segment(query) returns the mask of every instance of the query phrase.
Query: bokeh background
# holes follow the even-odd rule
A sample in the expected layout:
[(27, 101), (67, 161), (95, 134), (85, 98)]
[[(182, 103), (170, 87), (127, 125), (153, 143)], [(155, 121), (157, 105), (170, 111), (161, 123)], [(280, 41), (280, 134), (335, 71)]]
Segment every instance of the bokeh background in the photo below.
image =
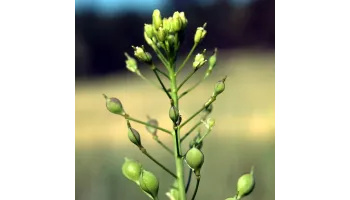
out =
[[(216, 46), (219, 50), (216, 69), (209, 78), (181, 101), (181, 112), (184, 119), (197, 110), (211, 94), (216, 81), (227, 75), (226, 90), (215, 103), (212, 117), (217, 121), (214, 130), (205, 141), (203, 148), (205, 162), (202, 172), (203, 176), (197, 197), (200, 200), (221, 200), (234, 195), (237, 178), (243, 173), (249, 171), (251, 165), (255, 165), (257, 184), (254, 192), (246, 200), (274, 200), (275, 166), (275, 63), (274, 59), (275, 33), (275, 0), (76, 0), (76, 63), (75, 67), (76, 83), (76, 200), (85, 200), (148, 199), (134, 184), (122, 176), (121, 167), (125, 157), (139, 159), (145, 167), (155, 173), (160, 180), (160, 199), (167, 199), (165, 193), (173, 181), (170, 176), (144, 156), (128, 140), (125, 120), (106, 111), (102, 93), (119, 98), (130, 115), (145, 121), (147, 115), (157, 119), (162, 127), (172, 127), (168, 115), (168, 103), (166, 95), (125, 69), (125, 61), (124, 52), (133, 53), (131, 45), (139, 46), (143, 44), (143, 23), (151, 23), (152, 9), (160, 9), (163, 16), (169, 16), (175, 11), (184, 11), (188, 19), (187, 38), (182, 47), (179, 59), (181, 62), (191, 48), (193, 35), (197, 27), (207, 22), (208, 35), (194, 53), (201, 52), (205, 47), (209, 55)], [(154, 141), (146, 131), (144, 126), (133, 123), (133, 127), (140, 132), (144, 145), (152, 155), (171, 169), (175, 170), (173, 158)], [(150, 79), (155, 79), (148, 67), (140, 65), (141, 72)], [(205, 66), (187, 84), (185, 88), (190, 86), (203, 75)], [(163, 142), (172, 147), (171, 138), (159, 132), (159, 136)], [(192, 62), (189, 62), (180, 79), (189, 72)], [(187, 150), (188, 140), (183, 144), (183, 151)], [(195, 123), (191, 123), (184, 128), (188, 129)], [(191, 195), (194, 184), (190, 190)]]

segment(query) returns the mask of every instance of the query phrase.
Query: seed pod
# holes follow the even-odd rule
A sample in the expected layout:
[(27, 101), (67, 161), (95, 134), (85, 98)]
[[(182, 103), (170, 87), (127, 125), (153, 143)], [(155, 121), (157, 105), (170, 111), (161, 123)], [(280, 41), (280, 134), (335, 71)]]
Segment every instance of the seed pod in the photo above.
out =
[[(146, 127), (147, 131), (153, 135), (154, 136), (156, 136), (157, 133), (157, 129), (153, 127), (146, 125)], [(154, 126), (158, 126), (158, 121), (156, 119), (152, 119), (150, 117), (147, 123)]]
[(179, 119), (179, 111), (175, 106), (171, 106), (171, 108), (169, 110), (169, 116), (171, 120), (172, 120), (174, 124), (178, 124), (177, 123)]
[(113, 98), (108, 98), (104, 93), (103, 95), (106, 100), (106, 106), (107, 110), (111, 112), (112, 113), (120, 115), (124, 115), (125, 113), (125, 112), (121, 103), (119, 99), (112, 97)]
[(185, 160), (188, 166), (194, 171), (197, 176), (199, 175), (199, 172), (204, 162), (204, 155), (198, 148), (194, 147), (191, 148), (191, 149), (187, 151), (185, 158)]
[(225, 84), (226, 76), (225, 78), (219, 81), (215, 84), (214, 91), (214, 96), (216, 96), (222, 93), (225, 89)]
[(129, 140), (137, 146), (140, 147), (142, 147), (141, 142), (140, 134), (128, 124), (128, 136)]
[(160, 11), (157, 9), (153, 11), (152, 18), (152, 22), (153, 26), (157, 31), (158, 29), (158, 28), (162, 26), (162, 20)]
[(156, 176), (152, 173), (148, 171), (144, 170), (143, 169), (139, 179), (140, 187), (146, 194), (150, 195), (153, 199), (156, 198), (157, 198), (158, 194), (159, 186), (159, 182)]
[(237, 199), (241, 199), (241, 198), (250, 194), (253, 190), (255, 186), (254, 172), (254, 168), (253, 166), (250, 172), (250, 173), (245, 174), (240, 177), (237, 182), (237, 191), (236, 195)]
[(139, 178), (141, 174), (142, 169), (142, 165), (138, 162), (134, 160), (126, 158), (122, 166), (122, 172), (125, 177), (130, 180), (134, 182), (139, 185)]
[(212, 70), (216, 65), (216, 59), (217, 61), (216, 57), (217, 53), (217, 48), (215, 48), (214, 53), (211, 57), (210, 55), (209, 61), (208, 59), (209, 66), (208, 70), (212, 71)]

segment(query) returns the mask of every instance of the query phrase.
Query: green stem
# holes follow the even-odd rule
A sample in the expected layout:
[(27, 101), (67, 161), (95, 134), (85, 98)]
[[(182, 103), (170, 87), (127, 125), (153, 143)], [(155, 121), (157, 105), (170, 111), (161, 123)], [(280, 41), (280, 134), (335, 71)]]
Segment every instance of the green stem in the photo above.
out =
[(161, 142), (157, 136), (155, 136), (153, 137), (155, 141), (159, 144), (167, 151), (172, 155), (174, 154), (173, 151), (162, 142)]
[(199, 81), (193, 86), (184, 92), (179, 96), (179, 100), (180, 99), (187, 94), (197, 87), (199, 84), (205, 80), (205, 78), (204, 78)]
[(157, 73), (156, 68), (154, 64), (152, 64), (152, 69), (156, 76), (163, 89), (163, 90), (167, 95), (169, 99), (172, 99), (171, 95), (169, 93), (164, 84), (159, 76), (158, 71)]
[(196, 128), (202, 124), (202, 120), (205, 120), (206, 118), (209, 114), (210, 113), (206, 113), (201, 119), (201, 120), (194, 125), (180, 140), (180, 142), (181, 142), (187, 138)]
[(207, 129), (207, 131), (198, 141), (199, 144), (211, 131), (211, 129)]
[(166, 68), (167, 68), (169, 72), (170, 69), (169, 66), (169, 62), (167, 60), (164, 56), (162, 52), (158, 49), (158, 48), (155, 44), (153, 45), (152, 46), (153, 50), (154, 50), (158, 57)]
[(199, 186), (200, 181), (200, 177), (197, 177), (197, 180), (195, 190), (191, 200), (194, 200), (196, 196)]
[(195, 43), (192, 48), (191, 50), (184, 61), (175, 74), (176, 75), (180, 72), (187, 62), (189, 58), (190, 58), (198, 44), (199, 43)]
[(168, 79), (169, 79), (169, 76), (164, 72), (157, 68), (155, 70), (162, 74), (164, 76)]
[(171, 134), (171, 131), (167, 130), (168, 129), (163, 128), (150, 124), (146, 122), (141, 121), (137, 119), (133, 118), (126, 114), (125, 116), (124, 114), (125, 119), (136, 122), (142, 124), (143, 124), (150, 127), (155, 128), (169, 134)]
[[(179, 200), (186, 200), (185, 186), (184, 183), (183, 166), (183, 162), (181, 150), (181, 144), (179, 134), (180, 136), (180, 128), (176, 125), (174, 125), (173, 137), (174, 145), (174, 150), (175, 148), (174, 154), (176, 167), (176, 171), (178, 184), (179, 190), (178, 188), (179, 194)], [(178, 92), (176, 81), (176, 75), (174, 71), (170, 65), (169, 75), (171, 84), (171, 93), (173, 102), (175, 107), (179, 109), (179, 105), (177, 92)]]
[(205, 102), (205, 105), (195, 113), (193, 115), (180, 125), (180, 129), (181, 128), (189, 122), (200, 113), (208, 106), (213, 103), (216, 99), (215, 95), (214, 97), (213, 95), (206, 104)]
[(180, 89), (192, 76), (198, 69), (199, 68), (195, 68), (185, 79), (178, 87), (177, 89), (180, 90)]
[(191, 182), (192, 176), (193, 172), (192, 174), (192, 169), (189, 169), (189, 173), (187, 182), (185, 190), (186, 194), (187, 193)]
[(141, 146), (140, 149), (140, 151), (144, 154), (159, 166), (175, 178), (177, 178), (177, 176), (163, 165), (154, 158), (149, 154), (148, 153), (145, 148)]
[(153, 85), (157, 88), (161, 90), (163, 90), (162, 87), (161, 87), (154, 82), (150, 80), (145, 77), (140, 73), (141, 74), (136, 74), (144, 80), (144, 81), (148, 82)]

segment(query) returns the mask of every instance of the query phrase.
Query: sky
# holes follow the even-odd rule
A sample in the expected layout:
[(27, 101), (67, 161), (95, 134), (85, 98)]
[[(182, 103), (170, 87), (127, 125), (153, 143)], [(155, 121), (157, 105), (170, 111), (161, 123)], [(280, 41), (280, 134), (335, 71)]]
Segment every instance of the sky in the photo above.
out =
[[(75, 0), (76, 11), (78, 12), (85, 9), (91, 9), (98, 12), (103, 13), (112, 13), (131, 10), (141, 12), (148, 12), (160, 7), (168, 0)], [(244, 4), (252, 2), (254, 0), (230, 0), (234, 3), (239, 4)], [(207, 4), (207, 5), (212, 3), (216, 1), (214, 0), (196, 0), (202, 3), (200, 4)]]

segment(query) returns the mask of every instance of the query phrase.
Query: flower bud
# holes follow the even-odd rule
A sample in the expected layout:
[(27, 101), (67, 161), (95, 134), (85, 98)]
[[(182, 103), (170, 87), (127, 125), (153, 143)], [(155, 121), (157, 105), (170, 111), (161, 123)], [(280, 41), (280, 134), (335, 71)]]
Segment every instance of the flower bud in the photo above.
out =
[(122, 166), (122, 172), (125, 177), (130, 180), (134, 182), (139, 185), (139, 178), (141, 174), (142, 166), (139, 162), (136, 161), (131, 159), (125, 158), (124, 164)]
[(193, 170), (198, 177), (201, 168), (204, 162), (204, 155), (198, 148), (194, 147), (193, 147), (189, 150), (188, 150), (185, 156), (185, 160), (188, 166)]
[(184, 12), (180, 12), (180, 14), (179, 15), (182, 22), (182, 29), (185, 29), (187, 27), (188, 21), (186, 17), (185, 18), (185, 13)]
[(129, 140), (137, 146), (140, 147), (142, 147), (141, 142), (140, 134), (137, 132), (139, 131), (137, 131), (131, 127), (129, 121), (128, 124), (128, 136)]
[(177, 123), (179, 120), (179, 111), (175, 106), (171, 106), (169, 110), (169, 116), (171, 120), (172, 120), (174, 124), (178, 124)]
[(115, 114), (124, 115), (125, 113), (125, 112), (121, 103), (119, 99), (112, 97), (113, 98), (108, 98), (104, 93), (103, 95), (106, 100), (106, 107), (110, 112)]
[(153, 199), (156, 198), (157, 198), (158, 194), (159, 186), (159, 182), (156, 176), (152, 173), (148, 171), (144, 170), (143, 169), (141, 175), (139, 179), (140, 187), (146, 194), (150, 195)]
[(151, 24), (144, 24), (144, 31), (146, 34), (148, 38), (152, 38), (153, 36), (153, 28)]
[(147, 36), (147, 34), (148, 33), (144, 32), (144, 38), (147, 44), (151, 46), (154, 44), (151, 38)]
[(152, 62), (152, 57), (150, 53), (144, 51), (144, 46), (140, 47), (134, 47), (133, 45), (134, 51), (135, 49), (134, 53), (135, 57), (137, 57), (139, 60), (148, 64), (151, 64)]
[(198, 69), (204, 65), (207, 61), (208, 60), (205, 60), (203, 53), (200, 53), (196, 55), (193, 63), (193, 68)]
[(171, 25), (174, 32), (177, 32), (181, 30), (182, 28), (182, 23), (179, 12), (177, 10), (173, 15), (173, 19)]
[(169, 24), (169, 31), (170, 33), (174, 33), (175, 32), (173, 26), (173, 17), (169, 17), (167, 20)]
[(250, 173), (245, 174), (240, 177), (237, 182), (237, 191), (236, 195), (237, 199), (241, 199), (241, 198), (250, 194), (253, 190), (255, 186), (254, 171), (254, 167), (252, 167)]
[(216, 83), (214, 89), (214, 94), (212, 95), (216, 96), (222, 93), (225, 89), (225, 84), (226, 76), (225, 78), (221, 80)]
[(178, 182), (176, 179), (171, 187), (171, 189), (166, 194), (170, 199), (171, 200), (179, 200), (179, 195), (178, 186)]
[(203, 27), (198, 27), (195, 34), (194, 41), (196, 43), (200, 43), (204, 38), (207, 32), (205, 29), (206, 23), (205, 23)]
[(163, 31), (169, 32), (170, 30), (170, 24), (167, 18), (163, 18), (162, 23), (162, 28), (165, 30)]
[(215, 126), (215, 120), (211, 118), (208, 118), (206, 121), (206, 125), (207, 129), (211, 129), (210, 130)]
[[(154, 136), (156, 136), (157, 130), (157, 129), (148, 125), (146, 125), (146, 127), (147, 131), (153, 135)], [(158, 121), (155, 119), (153, 119), (149, 118), (147, 123), (154, 126), (158, 126)]]
[(152, 18), (152, 22), (153, 26), (157, 31), (158, 29), (158, 28), (162, 26), (162, 20), (160, 11), (157, 9), (153, 11)]
[(126, 53), (124, 54), (127, 58), (126, 62), (125, 60), (126, 66), (126, 68), (130, 71), (134, 73), (138, 71), (137, 61), (133, 58), (131, 57)]
[(160, 42), (164, 42), (166, 37), (166, 33), (164, 29), (161, 27), (160, 27), (157, 32), (157, 37)]

